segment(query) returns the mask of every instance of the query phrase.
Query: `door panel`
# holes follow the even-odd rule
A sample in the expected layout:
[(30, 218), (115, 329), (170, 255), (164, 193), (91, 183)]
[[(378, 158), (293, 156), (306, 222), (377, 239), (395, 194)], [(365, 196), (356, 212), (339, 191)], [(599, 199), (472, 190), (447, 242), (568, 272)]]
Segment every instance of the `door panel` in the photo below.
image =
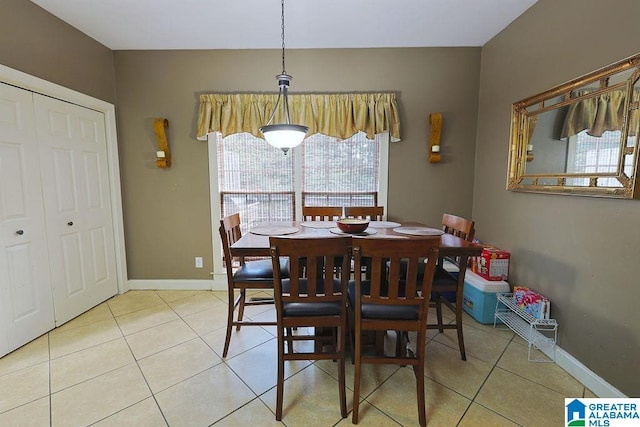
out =
[(38, 138), (43, 180), (43, 189), (45, 204), (54, 300), (57, 326), (67, 321), (117, 293), (115, 248), (110, 201), (104, 120), (102, 113), (36, 94), (34, 95)]
[[(71, 150), (65, 149), (51, 149), (50, 155), (53, 163), (53, 176), (48, 178), (54, 178), (56, 196), (56, 208), (58, 214), (66, 213), (71, 215), (78, 210), (76, 187), (74, 183), (75, 168), (73, 156), (75, 155)], [(53, 209), (53, 206), (47, 206), (47, 213)]]
[(32, 93), (0, 82), (0, 310), (0, 356), (24, 344), (46, 332), (54, 327), (53, 304), (47, 247), (38, 151), (34, 120)]

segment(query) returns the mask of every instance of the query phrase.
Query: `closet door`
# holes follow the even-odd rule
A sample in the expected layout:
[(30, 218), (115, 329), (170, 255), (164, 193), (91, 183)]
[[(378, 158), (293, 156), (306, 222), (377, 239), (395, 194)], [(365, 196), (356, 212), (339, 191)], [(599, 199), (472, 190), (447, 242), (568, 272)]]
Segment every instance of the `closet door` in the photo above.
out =
[(51, 288), (40, 175), (40, 170), (34, 118), (32, 93), (0, 82), (0, 356), (24, 344), (48, 331), (54, 327), (53, 302)]
[(110, 200), (104, 117), (103, 113), (34, 93), (37, 135), (39, 147), (50, 259), (56, 322), (58, 326), (116, 294), (117, 288), (114, 234)]

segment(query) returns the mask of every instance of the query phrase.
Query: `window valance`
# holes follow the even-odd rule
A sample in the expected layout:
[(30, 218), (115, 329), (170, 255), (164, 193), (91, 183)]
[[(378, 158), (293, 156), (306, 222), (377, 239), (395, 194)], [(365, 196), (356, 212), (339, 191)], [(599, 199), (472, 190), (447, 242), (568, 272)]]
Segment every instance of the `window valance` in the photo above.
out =
[[(375, 134), (389, 132), (392, 142), (400, 141), (400, 127), (398, 110), (394, 93), (359, 93), (355, 94), (288, 94), (291, 122), (309, 127), (308, 135), (319, 133), (340, 139), (346, 139), (361, 131), (367, 134), (368, 139), (373, 139)], [(223, 136), (245, 132), (250, 133), (256, 137), (263, 138), (259, 128), (266, 123), (277, 101), (277, 94), (202, 94), (200, 98), (200, 105), (198, 117), (197, 136), (198, 140), (206, 140), (208, 132), (220, 132)], [(273, 123), (284, 123), (284, 118), (282, 112), (278, 110)]]
[[(588, 98), (570, 105), (567, 112), (561, 132), (560, 138), (576, 135), (586, 129), (588, 135), (600, 138), (605, 131), (617, 131), (622, 130), (622, 125), (625, 119), (625, 92), (621, 90), (615, 90), (594, 97)], [(630, 114), (629, 123), (630, 129), (629, 136), (635, 135), (638, 123), (638, 115), (637, 110), (633, 110)], [(575, 98), (590, 94), (588, 90), (576, 92), (572, 94)], [(638, 100), (638, 92), (634, 91), (634, 101)]]

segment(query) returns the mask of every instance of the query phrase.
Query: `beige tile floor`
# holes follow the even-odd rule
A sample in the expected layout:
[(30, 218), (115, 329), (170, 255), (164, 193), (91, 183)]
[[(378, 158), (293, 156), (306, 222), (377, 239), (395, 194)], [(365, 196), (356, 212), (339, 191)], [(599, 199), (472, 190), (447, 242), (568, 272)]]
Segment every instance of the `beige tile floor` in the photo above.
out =
[[(328, 361), (287, 363), (286, 370), (284, 415), (282, 424), (274, 421), (277, 348), (273, 327), (248, 327), (234, 333), (227, 359), (221, 359), (226, 323), (226, 293), (202, 291), (131, 291), (111, 299), (58, 328), (0, 359), (0, 426), (253, 426), (283, 425), (292, 426), (341, 426), (351, 424), (351, 418), (340, 419), (335, 362)], [(511, 332), (480, 324), (466, 315), (464, 329), (468, 360), (460, 361), (455, 330), (445, 332), (429, 331), (426, 358), (426, 402), (429, 426), (549, 426), (563, 424), (564, 397), (594, 397), (581, 384), (554, 364), (528, 362), (526, 343)], [(365, 365), (363, 375), (360, 426), (418, 425), (413, 371), (406, 367)], [(251, 318), (275, 319), (273, 306), (251, 307), (247, 314)], [(347, 387), (352, 388), (353, 366), (347, 362)], [(352, 392), (348, 391), (348, 409), (352, 407)]]

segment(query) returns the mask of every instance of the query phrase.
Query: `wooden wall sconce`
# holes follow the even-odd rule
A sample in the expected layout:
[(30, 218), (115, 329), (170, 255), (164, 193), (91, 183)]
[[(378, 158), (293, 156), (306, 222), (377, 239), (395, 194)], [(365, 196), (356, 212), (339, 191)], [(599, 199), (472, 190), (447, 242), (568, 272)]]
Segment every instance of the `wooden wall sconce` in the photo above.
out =
[(441, 161), (440, 147), (440, 143), (442, 124), (442, 113), (432, 113), (429, 115), (429, 119), (431, 127), (430, 132), (429, 145), (428, 162), (433, 163), (437, 163)]
[(168, 125), (168, 119), (158, 118), (154, 122), (154, 129), (156, 136), (158, 144), (158, 150), (156, 153), (156, 166), (159, 168), (167, 168), (171, 166), (171, 155), (168, 141), (166, 136), (165, 129)]

